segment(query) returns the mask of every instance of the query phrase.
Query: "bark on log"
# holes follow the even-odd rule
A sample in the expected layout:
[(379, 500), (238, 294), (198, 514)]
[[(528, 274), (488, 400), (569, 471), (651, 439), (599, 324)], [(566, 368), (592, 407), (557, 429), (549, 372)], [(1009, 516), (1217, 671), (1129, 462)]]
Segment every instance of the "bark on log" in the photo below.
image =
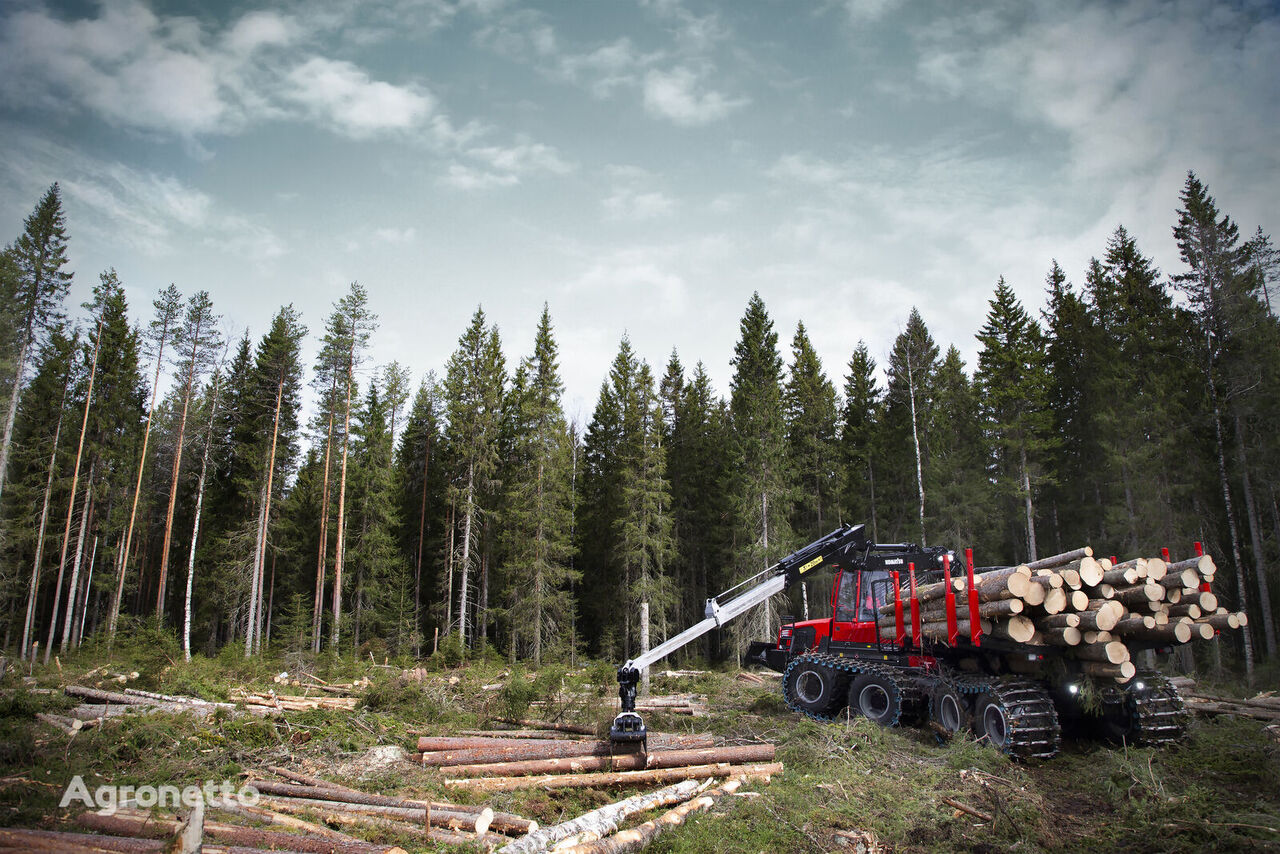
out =
[(1188, 643), (1192, 636), (1192, 624), (1188, 622), (1178, 622), (1162, 627), (1136, 629), (1125, 633), (1126, 642), (1143, 642), (1159, 644), (1180, 643)]
[(1079, 628), (1081, 624), (1081, 616), (1077, 613), (1062, 613), (1044, 617), (1036, 621), (1041, 627), (1050, 628)]
[(64, 689), (66, 694), (79, 697), (101, 703), (120, 705), (157, 705), (156, 701), (149, 698), (75, 685), (67, 685)]
[(1079, 611), (1081, 630), (1108, 631), (1113, 629), (1117, 622), (1125, 616), (1126, 611), (1122, 604), (1111, 600), (1091, 600), (1087, 604), (1086, 609)]
[(1095, 661), (1113, 664), (1119, 664), (1130, 660), (1130, 653), (1126, 645), (1118, 640), (1104, 643), (1083, 644), (1072, 650), (1073, 657), (1085, 661)]
[(1170, 617), (1180, 617), (1185, 616), (1196, 620), (1202, 617), (1203, 613), (1198, 604), (1181, 604), (1170, 606), (1167, 612)]
[(1156, 624), (1155, 617), (1148, 615), (1133, 615), (1121, 620), (1115, 625), (1111, 631), (1118, 635), (1129, 635), (1137, 631), (1152, 630), (1156, 630)]
[(539, 745), (563, 745), (567, 741), (555, 739), (524, 739), (440, 736), (424, 736), (417, 739), (417, 750), (422, 752), (453, 751), (471, 749), (499, 749), (509, 747), (516, 748)]
[(1031, 579), (1032, 583), (1048, 588), (1061, 588), (1064, 583), (1061, 574), (1053, 570), (1044, 569), (1036, 571)]
[(332, 782), (316, 776), (276, 766), (268, 766), (267, 770), (284, 778), (301, 784), (352, 793), (359, 793), (359, 791), (338, 783)]
[(1084, 558), (1092, 558), (1093, 552), (1091, 546), (1086, 546), (1067, 552), (1040, 559), (1026, 565), (1033, 570), (1062, 566)]
[(584, 833), (596, 833), (602, 836), (612, 832), (630, 815), (685, 801), (696, 794), (699, 784), (693, 780), (687, 780), (653, 792), (638, 795), (593, 810), (568, 821), (534, 831), (525, 837), (510, 843), (499, 850), (499, 854), (539, 854), (564, 839)]
[(1145, 578), (1145, 571), (1140, 572), (1138, 568), (1133, 566), (1118, 567), (1103, 574), (1101, 583), (1119, 587), (1131, 586)]
[(724, 784), (678, 806), (656, 819), (646, 822), (636, 827), (621, 831), (610, 837), (584, 844), (561, 849), (561, 854), (623, 854), (643, 849), (666, 830), (683, 823), (687, 816), (694, 812), (710, 809), (720, 797), (733, 792), (741, 785), (741, 780), (730, 780)]
[(591, 735), (597, 735), (595, 728), (582, 725), (531, 720), (504, 718), (494, 718), (495, 721), (521, 727), (533, 729), (548, 729), (572, 734)]
[[(60, 854), (101, 854), (105, 852), (117, 852), (123, 854), (162, 854), (167, 844), (164, 840), (108, 836), (70, 832), (37, 830), (22, 828), (0, 828), (0, 852), (56, 852)], [(203, 850), (207, 854), (246, 854), (250, 852), (259, 852), (263, 849), (204, 845)]]
[[(430, 827), (474, 833), (481, 828), (509, 835), (523, 835), (538, 829), (538, 822), (508, 813), (494, 811), (488, 807), (431, 802)], [(424, 825), (426, 801), (403, 800), (411, 806), (393, 806), (349, 803), (330, 799), (260, 795), (261, 803), (285, 811), (311, 811), (347, 813), (371, 816), (381, 816), (419, 825)]]
[(1238, 615), (1229, 613), (1225, 614), (1218, 614), (1214, 613), (1200, 618), (1200, 622), (1207, 624), (1216, 629), (1221, 630), (1238, 629), (1240, 626)]
[(1083, 631), (1083, 643), (1087, 644), (1108, 643), (1115, 639), (1110, 631)]
[(1089, 675), (1115, 678), (1119, 681), (1128, 681), (1136, 674), (1136, 666), (1130, 661), (1115, 664), (1099, 662), (1086, 661), (1081, 663), (1081, 670)]
[(1067, 593), (1067, 599), (1066, 610), (1071, 611), (1083, 611), (1087, 609), (1090, 601), (1089, 595), (1082, 590), (1074, 590)]
[(1115, 592), (1115, 599), (1132, 608), (1136, 605), (1162, 601), (1165, 597), (1165, 589), (1157, 584), (1149, 582), (1145, 584), (1126, 588), (1118, 588)]
[(1195, 698), (1188, 698), (1187, 707), (1190, 711), (1199, 713), (1216, 714), (1223, 714), (1252, 717), (1260, 720), (1280, 722), (1280, 713), (1272, 713), (1267, 711), (1241, 706), (1234, 703), (1221, 703), (1199, 700)]
[(1203, 555), (1172, 563), (1168, 565), (1168, 570), (1172, 572), (1179, 572), (1188, 568), (1196, 570), (1199, 575), (1203, 576), (1207, 575), (1211, 577), (1216, 573), (1216, 566), (1211, 556), (1207, 555)]
[[(575, 734), (565, 733), (552, 730), (528, 729), (505, 729), (501, 730), (460, 730), (458, 735), (469, 737), (481, 737), (489, 739), (526, 739), (549, 740), (580, 740), (582, 736)], [(410, 731), (410, 734), (416, 735), (421, 733)]]
[(1059, 571), (1059, 575), (1064, 579), (1064, 584), (1068, 589), (1075, 590), (1081, 589), (1083, 585), (1079, 572), (1072, 569), (1065, 568)]
[[(204, 832), (207, 838), (230, 843), (282, 849), (313, 854), (406, 854), (402, 848), (370, 843), (349, 843), (294, 834), (205, 821)], [(122, 813), (110, 816), (87, 811), (76, 818), (82, 826), (107, 833), (164, 839), (173, 835), (181, 824), (178, 820), (159, 818), (148, 814), (136, 816)]]
[(671, 782), (676, 780), (726, 776), (735, 776), (767, 780), (771, 775), (783, 773), (782, 763), (755, 764), (734, 766), (727, 763), (713, 765), (691, 766), (681, 768), (583, 774), (451, 779), (444, 780), (447, 787), (489, 792), (510, 791), (525, 788), (579, 788)]
[(776, 748), (772, 743), (692, 750), (678, 750), (611, 756), (573, 757), (517, 762), (504, 762), (441, 767), (441, 773), (453, 777), (520, 776), (546, 774), (609, 771), (625, 771), (664, 768), (672, 768), (719, 763), (739, 764), (774, 761)]
[[(582, 742), (522, 743), (505, 746), (419, 753), (415, 759), (425, 767), (558, 758), (577, 756), (610, 756), (613, 752), (612, 746), (606, 741), (591, 740)], [(708, 748), (714, 746), (713, 736), (707, 735), (681, 736), (660, 734), (649, 736), (649, 750)]]

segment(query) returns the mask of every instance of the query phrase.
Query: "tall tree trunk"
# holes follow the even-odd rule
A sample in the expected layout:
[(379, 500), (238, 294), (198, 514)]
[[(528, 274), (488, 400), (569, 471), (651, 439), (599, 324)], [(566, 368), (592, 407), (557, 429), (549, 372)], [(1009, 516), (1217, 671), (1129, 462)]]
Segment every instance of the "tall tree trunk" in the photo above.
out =
[(265, 644), (269, 649), (274, 600), (274, 581), (276, 562), (276, 555), (273, 549), (272, 557), (267, 610), (265, 629)]
[(879, 542), (876, 506), (874, 467), (870, 459), (868, 459), (867, 464), (871, 519), (873, 540)]
[(1249, 526), (1255, 577), (1259, 592), (1259, 607), (1263, 625), (1267, 656), (1274, 659), (1277, 654), (1277, 644), (1275, 628), (1272, 619), (1272, 612), (1268, 581), (1265, 570), (1263, 547), (1260, 528), (1252, 490), (1241, 416), (1237, 413), (1233, 417), (1236, 443), (1242, 478), (1246, 515)]
[[(639, 608), (639, 636), (640, 648), (639, 653), (641, 657), (650, 650), (650, 602), (642, 601)], [(647, 696), (650, 692), (650, 668), (646, 666), (641, 671), (641, 679), (639, 687), (641, 696)]]
[(99, 536), (95, 535), (85, 582), (79, 619), (76, 623), (72, 638), (72, 648), (79, 649), (89, 606), (89, 601), (92, 590), (92, 580), (98, 547)]
[(415, 656), (420, 655), (420, 639), (422, 626), (420, 616), (421, 573), (425, 547), (425, 526), (428, 478), (430, 463), (432, 437), (429, 432), (426, 436), (423, 472), (423, 482), (421, 494), (418, 545), (415, 558), (414, 598), (413, 606), (415, 647)]
[(927, 546), (925, 527), (925, 493), (922, 474), (922, 456), (918, 430), (918, 421), (916, 405), (916, 390), (913, 374), (912, 361), (909, 354), (907, 360), (909, 397), (918, 490), (918, 514), (921, 540), (920, 546)]
[[(1229, 528), (1237, 584), (1238, 604), (1240, 611), (1248, 611), (1248, 597), (1235, 514), (1230, 491), (1227, 471), (1224, 439), (1222, 434), (1221, 415), (1213, 374), (1212, 355), (1210, 353), (1210, 362), (1207, 374), (1213, 411), (1213, 415), (1220, 482)], [(1254, 680), (1254, 656), (1250, 630), (1246, 626), (1241, 632), (1246, 670), (1247, 681), (1251, 686)]]
[[(73, 598), (75, 586), (78, 582), (77, 578), (86, 531), (92, 490), (93, 469), (92, 466), (85, 488), (85, 495), (81, 510), (75, 550), (72, 559), (74, 570), (69, 583), (68, 600)], [(61, 605), (62, 588), (67, 546), (70, 535), (69, 526), (65, 536), (55, 590), (55, 595), (44, 653), (44, 664), (48, 664), (52, 654), (52, 649), (59, 621), (59, 613)], [(69, 509), (73, 509), (75, 497), (73, 492), (72, 505)], [(69, 611), (63, 623), (71, 617)]]
[(444, 603), (445, 607), (445, 626), (446, 632), (451, 631), (453, 599), (453, 579), (456, 524), (456, 506), (451, 500), (448, 516), (446, 563), (446, 581), (447, 589)]
[(477, 612), (478, 629), (473, 634), (473, 641), (481, 650), (487, 639), (488, 621), (488, 574), (490, 551), (489, 520), (486, 516), (482, 521), (481, 534), (483, 541), (480, 557), (480, 587)]
[(185, 660), (189, 662), (191, 658), (190, 643), (191, 613), (191, 604), (194, 576), (195, 557), (197, 548), (208, 465), (211, 452), (214, 424), (217, 412), (221, 387), (221, 383), (216, 383), (212, 397), (200, 472), (197, 485), (197, 494), (194, 512), (193, 528), (188, 558), (188, 566), (187, 581), (184, 599), (183, 646)]
[(257, 616), (261, 594), (261, 577), (258, 571), (263, 550), (265, 531), (265, 517), (266, 501), (265, 483), (260, 491), (258, 503), (258, 511), (253, 561), (250, 573), (250, 591), (245, 631), (245, 658), (251, 657), (255, 651), (255, 632), (257, 625)]
[(152, 423), (157, 401), (159, 377), (163, 366), (163, 352), (168, 330), (167, 323), (161, 334), (158, 345), (151, 403), (145, 423), (143, 443), (138, 468), (138, 472), (129, 520), (126, 531), (124, 550), (125, 560), (119, 575), (117, 593), (113, 606), (108, 635), (108, 647), (113, 642), (118, 619), (125, 578), (143, 480)]
[(3, 437), (0, 441), (0, 496), (7, 479), (7, 469), (10, 456), (12, 437), (27, 359), (34, 336), (34, 311), (28, 319), (14, 374), (13, 386), (7, 409)]
[(67, 377), (65, 382), (53, 439), (35, 547), (35, 553), (25, 618), (20, 656), (21, 660), (26, 660), (34, 619), (49, 507), (54, 478), (64, 410), (72, 372), (68, 371)]
[(52, 643), (60, 602), (61, 588), (71, 530), (75, 499), (78, 487), (80, 467), (82, 461), (84, 442), (87, 431), (87, 422), (91, 406), (103, 322), (99, 320), (91, 364), (81, 428), (73, 470), (73, 474), (56, 584), (54, 604), (50, 621), (48, 640), (46, 647), (46, 664), (49, 647)]
[(261, 652), (263, 631), (262, 622), (263, 603), (261, 594), (263, 577), (265, 573), (265, 561), (267, 546), (267, 530), (269, 525), (273, 494), (273, 481), (278, 439), (278, 433), (282, 404), (283, 387), (285, 378), (283, 372), (278, 381), (277, 395), (273, 420), (273, 431), (267, 464), (266, 485), (263, 503), (264, 507), (261, 524), (260, 543), (256, 561), (255, 572), (259, 592), (256, 615), (254, 645), (254, 653)]
[(330, 405), (326, 433), (321, 500), (319, 542), (313, 610), (312, 637), (312, 651), (314, 655), (320, 652), (322, 630), (323, 602), (326, 569), (330, 491), (330, 468), (334, 415), (333, 400), (337, 386), (337, 376), (335, 372), (329, 398)]
[(538, 519), (536, 538), (538, 549), (534, 564), (534, 620), (532, 642), (532, 653), (535, 669), (540, 667), (541, 658), (543, 623), (543, 571), (545, 548), (543, 522), (544, 518), (543, 497), (544, 475), (544, 462), (539, 460), (536, 493)]
[(342, 573), (345, 555), (345, 496), (349, 443), (352, 386), (354, 377), (354, 343), (348, 361), (342, 456), (341, 460), (336, 543), (335, 570), (332, 604), (333, 622), (331, 629), (331, 645), (336, 652), (340, 636)]
[(75, 607), (78, 600), (80, 571), (87, 531), (91, 525), (93, 512), (92, 489), (95, 471), (95, 467), (91, 466), (84, 499), (75, 556), (73, 560), (72, 574), (68, 586), (68, 595), (59, 652), (65, 655), (69, 642), (75, 615)]
[(174, 456), (162, 547), (156, 610), (156, 615), (163, 622), (163, 605), (166, 593), (168, 568), (172, 529), (174, 519), (185, 433), (191, 395), (194, 387), (197, 361), (198, 361), (201, 324), (197, 321), (190, 358), (190, 365), (185, 382), (181, 415), (179, 421), (178, 431), (174, 446)]
[(468, 464), (466, 495), (464, 509), (463, 532), (463, 541), (460, 574), (460, 587), (458, 611), (459, 625), (459, 638), (464, 651), (466, 647), (466, 621), (468, 590), (472, 520), (474, 510), (473, 505), (474, 483), (474, 462)]
[(1025, 446), (1020, 449), (1020, 458), (1022, 478), (1022, 485), (1024, 494), (1028, 549), (1029, 549), (1029, 560), (1033, 562), (1038, 559), (1036, 535), (1034, 521), (1034, 513), (1026, 450)]

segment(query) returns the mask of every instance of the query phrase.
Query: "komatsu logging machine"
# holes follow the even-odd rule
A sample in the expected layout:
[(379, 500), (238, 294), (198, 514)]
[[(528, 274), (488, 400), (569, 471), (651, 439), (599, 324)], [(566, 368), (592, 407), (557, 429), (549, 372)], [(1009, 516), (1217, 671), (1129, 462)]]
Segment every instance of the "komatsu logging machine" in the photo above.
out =
[[(622, 709), (610, 727), (613, 743), (645, 749), (647, 729), (635, 706), (640, 671), (826, 567), (834, 569), (830, 617), (800, 621), (784, 616), (776, 641), (753, 641), (746, 658), (782, 673), (782, 693), (789, 708), (819, 720), (830, 720), (847, 710), (885, 726), (928, 724), (946, 734), (968, 729), (997, 749), (1020, 758), (1049, 757), (1059, 751), (1062, 729), (1090, 726), (1111, 738), (1150, 744), (1176, 741), (1184, 735), (1187, 716), (1181, 697), (1169, 682), (1154, 672), (1141, 672), (1124, 682), (1090, 677), (1090, 664), (1067, 654), (1064, 647), (1019, 642), (982, 631), (971, 556), (963, 562), (947, 548), (869, 542), (863, 525), (840, 527), (708, 601), (703, 620), (625, 664), (617, 671)], [(931, 637), (921, 631), (922, 605), (914, 591), (945, 580), (945, 633)], [(936, 600), (928, 618), (939, 620)]]

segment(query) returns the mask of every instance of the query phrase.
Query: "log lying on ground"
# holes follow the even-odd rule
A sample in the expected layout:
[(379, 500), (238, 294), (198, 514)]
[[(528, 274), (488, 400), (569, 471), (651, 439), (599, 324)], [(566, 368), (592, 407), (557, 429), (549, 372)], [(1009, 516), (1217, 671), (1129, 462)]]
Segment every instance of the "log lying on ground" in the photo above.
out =
[[(211, 840), (241, 845), (275, 848), (317, 854), (406, 854), (400, 847), (361, 842), (349, 843), (336, 840), (302, 836), (284, 832), (242, 827), (225, 823), (205, 821), (204, 835)], [(109, 816), (87, 811), (77, 817), (77, 821), (83, 826), (106, 833), (162, 839), (174, 836), (181, 823), (175, 819), (158, 818), (148, 813), (135, 814), (122, 812)]]
[(68, 685), (63, 689), (68, 695), (80, 697), (99, 703), (122, 705), (155, 705), (156, 701), (150, 698), (75, 685)]
[[(577, 734), (565, 733), (554, 730), (530, 729), (503, 729), (501, 730), (459, 730), (459, 736), (468, 737), (480, 737), (488, 740), (501, 739), (514, 739), (555, 740), (559, 741), (572, 740), (582, 740), (584, 736)], [(419, 733), (410, 731), (412, 735)]]
[(424, 736), (417, 739), (417, 749), (422, 752), (449, 751), (511, 747), (520, 747), (551, 744), (558, 745), (566, 744), (566, 740), (556, 739), (533, 738), (519, 739), (498, 737), (452, 736)]
[(488, 792), (517, 790), (523, 788), (584, 788), (600, 786), (616, 786), (671, 782), (678, 780), (730, 776), (767, 780), (773, 775), (783, 773), (782, 763), (736, 765), (720, 763), (715, 765), (690, 766), (681, 768), (618, 772), (512, 777), (445, 779), (445, 786)]
[(573, 757), (553, 759), (449, 766), (441, 768), (441, 773), (451, 777), (522, 776), (526, 775), (676, 768), (717, 763), (741, 764), (759, 762), (771, 762), (775, 756), (775, 746), (771, 744), (759, 744), (705, 749), (677, 750), (609, 756)]
[(1194, 712), (1212, 714), (1225, 714), (1237, 716), (1250, 717), (1266, 721), (1280, 722), (1280, 712), (1274, 712), (1240, 705), (1233, 701), (1219, 702), (1204, 700), (1194, 697), (1185, 697), (1187, 709)]
[[(487, 832), (474, 833), (463, 829), (448, 829), (434, 826), (426, 827), (387, 815), (380, 815), (364, 812), (328, 809), (318, 809), (315, 802), (302, 802), (306, 806), (289, 805), (285, 806), (277, 805), (279, 809), (295, 812), (322, 812), (324, 822), (349, 827), (368, 827), (395, 834), (407, 834), (434, 842), (455, 845), (474, 845), (478, 843), (490, 850), (509, 841), (509, 837)], [(370, 806), (363, 810), (373, 810)]]
[(359, 794), (358, 790), (312, 775), (276, 766), (267, 766), (267, 770), (284, 778), (301, 784)]
[(264, 806), (250, 806), (230, 799), (220, 801), (216, 809), (236, 815), (277, 825), (311, 835), (345, 842), (358, 843), (362, 841), (340, 831), (292, 816), (274, 811)]
[(674, 808), (658, 818), (644, 823), (636, 827), (621, 831), (610, 837), (560, 850), (561, 854), (623, 854), (643, 849), (667, 829), (682, 824), (690, 813), (710, 809), (720, 797), (736, 791), (742, 780), (730, 780), (721, 786), (710, 790)]
[[(425, 767), (511, 761), (520, 761), (578, 756), (610, 756), (614, 749), (608, 741), (595, 740), (578, 742), (549, 742), (537, 743), (517, 742), (508, 745), (427, 752), (421, 752), (416, 756), (417, 762)], [(684, 735), (651, 734), (649, 740), (649, 750), (710, 748), (715, 745), (711, 735)]]
[[(0, 828), (0, 852), (56, 852), (60, 854), (101, 854), (105, 852), (119, 852), (125, 854), (161, 854), (165, 851), (167, 844), (164, 840), (129, 837), (117, 837), (71, 832), (36, 830), (21, 828)], [(230, 849), (220, 846), (204, 845), (202, 850), (211, 854), (219, 854)], [(250, 849), (239, 848), (240, 853)]]
[(567, 733), (585, 735), (597, 735), (595, 728), (576, 724), (549, 722), (532, 720), (505, 718), (494, 718), (495, 721), (532, 729), (548, 729)]
[(279, 695), (268, 692), (255, 692), (233, 691), (230, 699), (251, 707), (256, 706), (289, 711), (307, 711), (320, 709), (349, 711), (354, 710), (360, 698), (356, 697), (308, 697), (296, 695)]
[(638, 795), (598, 808), (565, 822), (536, 830), (521, 839), (511, 842), (499, 850), (499, 854), (533, 854), (544, 851), (562, 840), (588, 833), (604, 836), (612, 832), (629, 816), (663, 806), (684, 802), (696, 794), (699, 784), (694, 780), (687, 780), (652, 792)]
[[(474, 833), (493, 831), (509, 835), (522, 835), (538, 829), (538, 822), (511, 814), (495, 811), (488, 807), (438, 803), (432, 802), (429, 827)], [(306, 798), (271, 795), (260, 795), (260, 803), (283, 811), (294, 812), (304, 811), (353, 814), (384, 817), (425, 827), (426, 801), (403, 801), (412, 806), (394, 806), (350, 803), (322, 798), (323, 792), (316, 797)]]

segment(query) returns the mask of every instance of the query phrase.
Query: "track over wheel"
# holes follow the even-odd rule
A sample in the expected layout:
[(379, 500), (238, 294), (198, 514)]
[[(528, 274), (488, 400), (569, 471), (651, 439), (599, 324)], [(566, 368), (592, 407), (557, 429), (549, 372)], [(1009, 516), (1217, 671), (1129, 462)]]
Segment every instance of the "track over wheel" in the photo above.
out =
[(791, 708), (817, 717), (828, 718), (834, 711), (837, 704), (837, 677), (833, 669), (825, 664), (803, 656), (798, 658), (788, 667), (783, 680), (784, 699)]
[(977, 735), (1002, 752), (1018, 758), (1047, 758), (1057, 753), (1060, 741), (1060, 728), (1055, 707), (1049, 694), (1038, 683), (1022, 680), (1009, 680), (990, 685), (977, 699), (972, 726)]
[(950, 735), (970, 727), (972, 717), (971, 698), (961, 693), (951, 683), (940, 681), (934, 685), (929, 698), (929, 720)]
[(1116, 694), (1104, 701), (1102, 718), (1099, 723), (1103, 735), (1110, 740), (1135, 745), (1159, 745), (1180, 741), (1184, 736), (1189, 717), (1182, 699), (1175, 687), (1159, 674), (1147, 672), (1138, 674)]
[(897, 681), (890, 674), (874, 671), (859, 674), (853, 679), (849, 688), (849, 706), (850, 710), (884, 726), (895, 726), (901, 718), (903, 711), (903, 691)]

